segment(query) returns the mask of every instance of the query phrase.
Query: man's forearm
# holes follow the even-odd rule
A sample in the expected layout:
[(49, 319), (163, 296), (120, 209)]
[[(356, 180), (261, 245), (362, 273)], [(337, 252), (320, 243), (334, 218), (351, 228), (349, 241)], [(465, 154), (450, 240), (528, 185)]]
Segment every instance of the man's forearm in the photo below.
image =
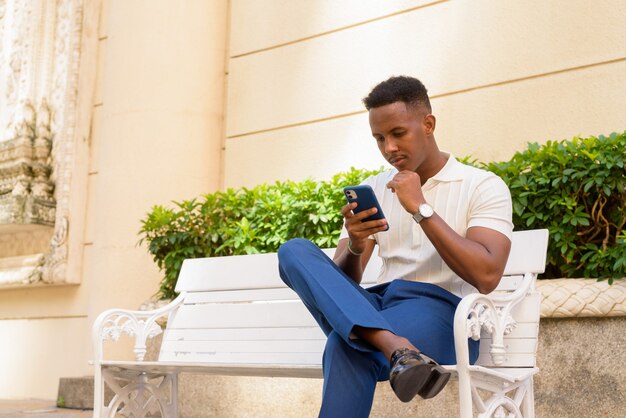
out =
[(348, 249), (348, 239), (343, 239), (339, 241), (333, 260), (340, 269), (357, 283), (361, 282), (364, 269), (373, 251), (374, 246), (373, 241), (369, 240), (361, 254), (356, 254)]
[(446, 264), (460, 277), (483, 293), (489, 293), (497, 287), (505, 267), (510, 249), (510, 242), (508, 238), (496, 231), (482, 227), (468, 228), (467, 237), (462, 237), (457, 233), (440, 217), (435, 213), (432, 217), (422, 220), (419, 224)]

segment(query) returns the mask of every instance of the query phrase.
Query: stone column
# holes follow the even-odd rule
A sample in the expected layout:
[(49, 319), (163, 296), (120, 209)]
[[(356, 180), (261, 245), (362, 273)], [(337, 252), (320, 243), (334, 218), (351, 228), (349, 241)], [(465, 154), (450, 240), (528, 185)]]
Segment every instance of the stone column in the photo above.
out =
[(131, 1), (105, 1), (101, 17), (97, 91), (93, 108), (94, 122), (90, 141), (89, 198), (87, 210), (83, 276), (89, 283), (90, 300), (89, 314), (92, 319), (102, 310), (115, 306), (136, 308), (157, 291), (161, 276), (144, 246), (137, 245), (142, 220), (154, 204), (171, 205), (172, 200), (190, 199), (216, 190), (220, 187), (225, 78), (225, 65), (228, 20), (226, 0), (167, 1), (135, 0)]

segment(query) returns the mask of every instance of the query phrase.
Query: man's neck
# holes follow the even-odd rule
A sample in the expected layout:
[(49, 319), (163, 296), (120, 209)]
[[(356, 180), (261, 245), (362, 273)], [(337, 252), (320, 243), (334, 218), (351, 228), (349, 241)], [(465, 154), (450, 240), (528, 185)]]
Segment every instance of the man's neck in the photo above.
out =
[(438, 173), (446, 164), (449, 158), (449, 154), (447, 154), (436, 149), (436, 153), (434, 153), (433, 157), (426, 160), (424, 164), (417, 170), (417, 174), (419, 174), (421, 183), (423, 186), (426, 182), (426, 181)]

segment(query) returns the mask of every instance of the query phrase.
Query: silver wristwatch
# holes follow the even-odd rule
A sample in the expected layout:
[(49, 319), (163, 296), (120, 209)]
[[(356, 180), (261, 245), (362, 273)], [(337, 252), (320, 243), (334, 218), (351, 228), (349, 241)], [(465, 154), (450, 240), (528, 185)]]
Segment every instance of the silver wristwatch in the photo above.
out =
[(413, 218), (418, 225), (423, 219), (428, 218), (432, 216), (434, 212), (433, 208), (428, 204), (427, 203), (423, 203), (418, 207), (418, 211), (414, 214), (413, 213)]

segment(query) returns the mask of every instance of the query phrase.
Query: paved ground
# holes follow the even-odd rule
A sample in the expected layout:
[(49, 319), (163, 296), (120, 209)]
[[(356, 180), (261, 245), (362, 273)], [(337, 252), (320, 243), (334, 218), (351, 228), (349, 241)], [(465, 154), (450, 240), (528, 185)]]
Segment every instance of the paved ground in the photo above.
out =
[(56, 408), (55, 401), (49, 400), (0, 400), (0, 418), (88, 418), (92, 417), (93, 411), (89, 410), (87, 411), (68, 409)]

